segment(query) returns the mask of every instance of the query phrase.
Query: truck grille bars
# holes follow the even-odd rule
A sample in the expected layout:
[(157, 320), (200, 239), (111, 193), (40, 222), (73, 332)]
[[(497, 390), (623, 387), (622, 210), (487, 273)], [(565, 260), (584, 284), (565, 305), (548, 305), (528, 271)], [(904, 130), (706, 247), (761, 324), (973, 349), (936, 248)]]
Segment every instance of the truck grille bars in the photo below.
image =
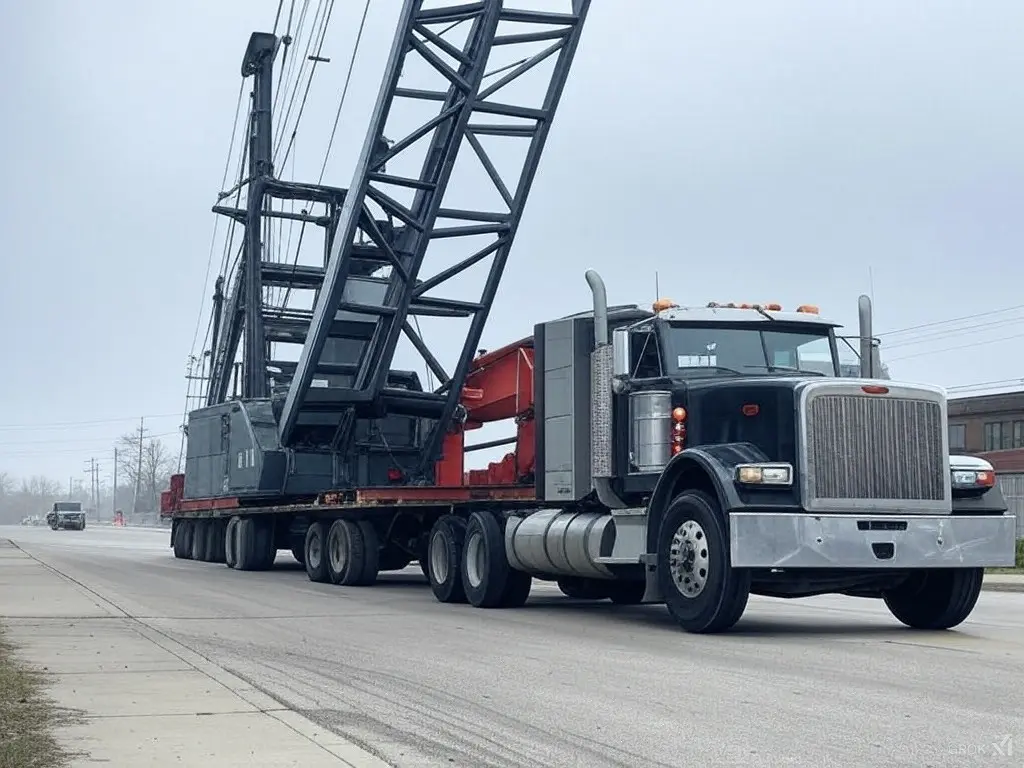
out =
[[(355, 417), (385, 407), (391, 412), (436, 419), (421, 456), (421, 474), (436, 459), (486, 322), (580, 35), (590, 0), (573, 0), (568, 14), (511, 9), (498, 0), (425, 8), (422, 0), (405, 1), (367, 137), (339, 214), (323, 278), (278, 424), (283, 445), (293, 444), (304, 414), (337, 413), (338, 423), (332, 447), (342, 450), (348, 446)], [(371, 322), (372, 330), (353, 363), (349, 386), (313, 387), (314, 377), (339, 312)], [(468, 144), (502, 201), (499, 211), (445, 204), (453, 168), (462, 145)], [(416, 329), (409, 315), (470, 319), (454, 370), (447, 372)], [(404, 334), (441, 384), (434, 392), (414, 392), (386, 386), (399, 338)], [(351, 281), (354, 248), (370, 240), (387, 265), (376, 300), (364, 300), (365, 291)], [(540, 107), (529, 107), (501, 102), (511, 84), (543, 62), (553, 63)], [(526, 145), (516, 179), (500, 173), (480, 140), (487, 136), (516, 138)], [(475, 265), (491, 259), (479, 299), (468, 301), (437, 295), (437, 290)], [(490, 242), (445, 268), (421, 275), (421, 267), (441, 267), (434, 255), (438, 241), (487, 236)], [(436, 90), (401, 86), (400, 79), (410, 54), (421, 59), (446, 83)], [(389, 115), (427, 107), (434, 116), (393, 144), (384, 134)], [(525, 55), (498, 73), (487, 63), (492, 51), (539, 45), (538, 52)], [(403, 168), (403, 155), (426, 143), (426, 153), (418, 173)], [(447, 33), (456, 26), (469, 27), (463, 45), (452, 43)], [(462, 191), (461, 198), (482, 199), (471, 189)], [(381, 214), (396, 226), (382, 227)]]

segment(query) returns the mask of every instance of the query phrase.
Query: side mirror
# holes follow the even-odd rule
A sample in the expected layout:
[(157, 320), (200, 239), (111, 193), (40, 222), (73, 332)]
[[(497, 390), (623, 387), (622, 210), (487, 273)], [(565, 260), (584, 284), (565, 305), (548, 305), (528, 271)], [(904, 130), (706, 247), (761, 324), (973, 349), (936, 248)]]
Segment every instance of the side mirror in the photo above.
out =
[(625, 328), (618, 328), (613, 331), (612, 337), (613, 355), (613, 359), (612, 376), (628, 376), (629, 372), (629, 331)]

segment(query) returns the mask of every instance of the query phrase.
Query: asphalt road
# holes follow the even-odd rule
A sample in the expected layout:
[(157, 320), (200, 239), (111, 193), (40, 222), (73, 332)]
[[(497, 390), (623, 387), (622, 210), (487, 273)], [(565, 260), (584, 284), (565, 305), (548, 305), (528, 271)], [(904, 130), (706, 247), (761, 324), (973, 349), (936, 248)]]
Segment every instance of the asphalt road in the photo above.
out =
[(217, 565), (175, 560), (167, 546), (168, 532), (94, 527), (82, 532), (0, 526), (1, 535), (149, 626), (170, 636), (328, 728), (363, 745), (401, 768), (444, 765), (471, 768), (751, 766), (1024, 766), (1024, 594), (985, 592), (972, 618), (955, 632), (921, 633), (905, 630), (875, 601), (831, 597), (792, 601), (753, 598), (735, 633), (704, 638), (678, 632), (661, 606), (625, 607), (572, 601), (539, 581), (525, 609), (488, 611), (435, 603), (417, 570), (383, 577), (376, 587), (357, 589), (313, 584), (284, 552), (273, 573), (241, 573)]

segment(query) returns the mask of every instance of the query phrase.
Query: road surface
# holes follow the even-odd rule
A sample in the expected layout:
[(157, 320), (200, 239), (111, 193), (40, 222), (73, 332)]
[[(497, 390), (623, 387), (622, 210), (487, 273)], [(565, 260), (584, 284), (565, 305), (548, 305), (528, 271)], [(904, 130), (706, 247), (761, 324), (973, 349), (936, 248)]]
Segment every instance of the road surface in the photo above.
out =
[(333, 731), (360, 743), (400, 768), (444, 765), (471, 768), (567, 768), (717, 766), (1021, 766), (1024, 760), (1024, 594), (984, 592), (973, 617), (956, 632), (919, 633), (904, 629), (875, 601), (831, 597), (789, 601), (755, 598), (733, 634), (710, 637), (686, 635), (675, 628), (662, 606), (625, 607), (572, 601), (540, 581), (525, 609), (490, 611), (435, 603), (417, 570), (386, 575), (371, 589), (312, 584), (290, 557), (281, 552), (275, 572), (243, 574), (220, 565), (174, 560), (164, 531), (103, 528), (55, 532), (46, 528), (0, 527), (1, 535), (140, 621), (176, 640)]

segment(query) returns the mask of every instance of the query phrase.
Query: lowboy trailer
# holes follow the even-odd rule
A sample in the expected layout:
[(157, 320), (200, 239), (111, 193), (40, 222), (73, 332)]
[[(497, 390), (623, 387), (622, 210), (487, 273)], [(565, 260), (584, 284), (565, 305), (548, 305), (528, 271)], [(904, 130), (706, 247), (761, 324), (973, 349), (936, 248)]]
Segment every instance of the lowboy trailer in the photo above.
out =
[[(277, 37), (253, 34), (241, 70), (254, 80), (245, 206), (214, 208), (245, 226), (243, 256), (228, 295), (218, 279), (209, 355), (212, 362), (205, 403), (188, 414), (186, 464), (162, 499), (175, 556), (247, 570), (269, 570), (280, 550), (290, 550), (313, 581), (361, 588), (418, 560), (437, 601), (490, 608), (523, 606), (535, 579), (554, 581), (570, 598), (663, 604), (688, 632), (725, 631), (740, 619), (750, 594), (795, 597), (832, 593), (883, 599), (897, 619), (914, 628), (949, 628), (967, 619), (980, 593), (984, 568), (1014, 563), (1014, 525), (989, 463), (948, 453), (945, 394), (941, 388), (900, 383), (877, 377), (867, 298), (861, 297), (861, 378), (841, 378), (836, 327), (808, 305), (789, 312), (774, 304), (608, 306), (603, 280), (591, 270), (592, 311), (539, 323), (530, 335), (493, 352), (479, 351), (480, 339), (587, 13), (588, 0), (573, 0), (568, 14), (514, 10), (497, 0), (426, 9), (419, 0), (406, 0), (368, 136), (349, 190), (277, 180), (269, 154), (271, 86)], [(504, 134), (530, 142), (517, 184), (493, 179), (508, 207), (503, 213), (447, 209), (442, 202), (456, 154), (463, 142), (485, 160), (477, 135)], [(265, 261), (262, 232), (276, 199), (309, 201), (327, 208), (315, 221), (327, 231), (323, 267)], [(472, 318), (455, 370), (446, 372), (407, 318), (418, 315)], [(499, 87), (541, 59), (555, 60), (542, 108), (512, 107), (492, 98)], [(514, 450), (485, 469), (465, 469), (466, 453), (495, 443), (467, 445), (466, 435), (484, 423), (515, 420)], [(428, 278), (420, 275), (432, 239), (493, 234), (494, 244)], [(404, 89), (398, 83), (408, 54), (437, 45), (457, 66), (423, 54), (450, 84), (447, 91)], [(397, 98), (439, 103), (438, 116), (397, 143), (384, 140), (386, 119)], [(493, 259), (478, 302), (436, 297), (434, 290), (486, 256)], [(392, 366), (399, 334), (410, 338), (442, 385), (425, 392), (418, 375)], [(389, 175), (385, 164), (424, 135), (432, 142), (418, 179)], [(486, 67), (491, 48), (550, 41), (544, 54), (521, 56), (512, 71)], [(314, 291), (312, 311), (267, 306), (264, 287)], [(469, 24), (467, 41), (458, 48), (427, 28)], [(271, 347), (301, 345), (294, 362), (271, 359)], [(503, 22), (533, 25), (542, 32), (500, 33)], [(412, 203), (399, 203), (383, 186), (414, 190)], [(521, 125), (478, 122), (497, 113)], [(485, 70), (507, 73), (485, 86)], [(233, 370), (242, 391), (228, 395)]]

